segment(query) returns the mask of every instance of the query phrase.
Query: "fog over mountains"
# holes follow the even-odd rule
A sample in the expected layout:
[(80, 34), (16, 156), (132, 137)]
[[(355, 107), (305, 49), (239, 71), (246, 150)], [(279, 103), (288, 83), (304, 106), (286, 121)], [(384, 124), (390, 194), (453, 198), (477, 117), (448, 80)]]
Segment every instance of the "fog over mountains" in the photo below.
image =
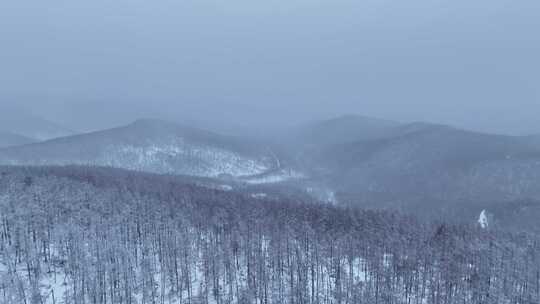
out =
[(0, 148), (4, 148), (5, 147), (21, 145), (31, 143), (35, 141), (34, 139), (23, 136), (18, 134), (5, 132), (0, 132)]
[(426, 200), (445, 201), (527, 197), (538, 197), (537, 185), (540, 155), (538, 147), (527, 138), (491, 135), (459, 130), (451, 127), (418, 123), (403, 125), (377, 139), (353, 141), (324, 147), (310, 155), (303, 154), (328, 180), (345, 193), (357, 192), (366, 195), (362, 200), (400, 204), (404, 201), (419, 201)]
[[(128, 125), (106, 130), (39, 141), (18, 135), (4, 135), (4, 146), (0, 151), (0, 165), (82, 165), (112, 167), (144, 172), (209, 178), (216, 179), (223, 187), (245, 187), (240, 185), (277, 185), (332, 204), (373, 208), (391, 208), (420, 215), (435, 216), (449, 210), (457, 212), (467, 205), (471, 205), (469, 219), (477, 213), (478, 204), (509, 202), (523, 200), (540, 200), (540, 147), (536, 136), (510, 136), (479, 133), (442, 125), (418, 122), (404, 123), (361, 116), (348, 115), (327, 120), (301, 124), (285, 129), (277, 129), (257, 138), (225, 135), (158, 119), (140, 119)], [(16, 125), (5, 130), (65, 130), (41, 119), (28, 119), (24, 129)]]
[[(33, 115), (16, 124), (2, 123), (0, 155), (0, 291), (0, 303), (72, 304), (85, 303), (99, 304), (202, 303), (212, 304), (303, 303), (432, 303), (451, 304), (506, 303), (527, 304), (539, 301), (538, 280), (540, 253), (540, 145), (537, 136), (511, 136), (474, 132), (450, 126), (423, 122), (401, 122), (355, 115), (348, 115), (260, 131), (246, 130), (226, 135), (177, 121), (141, 118), (125, 125), (86, 133), (76, 133)], [(23, 134), (49, 134), (52, 138), (26, 138)]]
[(540, 119), (540, 0), (393, 0), (167, 0), (17, 1), (0, 1), (0, 304), (540, 304)]
[(175, 125), (170, 123), (154, 120), (139, 120), (127, 126), (98, 132), (60, 138), (21, 147), (12, 147), (2, 151), (2, 161), (6, 164), (31, 165), (57, 165), (80, 164), (115, 167), (148, 172), (182, 174), (197, 176), (217, 177), (222, 174), (228, 174), (234, 176), (245, 176), (261, 174), (274, 166), (274, 160), (261, 149), (253, 144), (204, 131)]
[[(21, 140), (28, 142), (45, 140), (70, 135), (74, 133), (74, 131), (36, 115), (22, 108), (0, 103), (0, 132), (10, 134), (12, 136), (19, 137), (19, 140), (13, 139), (13, 144), (22, 143)], [(1, 138), (7, 138), (7, 135), (3, 135)], [(9, 144), (6, 140), (6, 145)]]

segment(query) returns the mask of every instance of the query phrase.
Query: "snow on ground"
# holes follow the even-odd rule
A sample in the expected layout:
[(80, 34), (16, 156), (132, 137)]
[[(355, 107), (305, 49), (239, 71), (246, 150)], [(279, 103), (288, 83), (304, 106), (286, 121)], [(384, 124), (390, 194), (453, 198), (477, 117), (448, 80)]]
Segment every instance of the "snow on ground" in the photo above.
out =
[(61, 272), (50, 274), (41, 280), (41, 285), (42, 295), (44, 299), (44, 304), (57, 304), (64, 303), (63, 298), (64, 294), (68, 291), (68, 285), (66, 280), (66, 276)]
[(336, 205), (339, 203), (336, 194), (333, 190), (327, 188), (313, 187), (306, 187), (306, 192), (310, 195), (314, 197), (319, 201), (328, 203), (332, 205)]
[[(40, 287), (43, 304), (65, 304), (63, 296), (70, 293), (70, 286), (64, 273), (58, 268), (56, 272), (45, 273), (40, 282)], [(203, 285), (205, 281), (204, 278), (204, 268), (202, 251), (200, 252), (189, 269), (190, 277), (190, 283), (193, 292), (191, 300), (206, 302), (210, 304), (217, 303), (211, 293), (205, 296)], [(153, 281), (155, 285), (156, 294), (159, 299), (162, 295), (166, 303), (184, 303), (189, 302), (188, 290), (183, 290), (181, 294), (173, 296), (169, 294), (170, 284), (161, 271), (157, 256), (150, 262), (155, 268)], [(354, 277), (354, 281), (365, 284), (369, 284), (374, 278), (373, 273), (367, 260), (361, 257), (356, 257), (352, 260), (344, 259), (340, 262), (345, 277)], [(328, 294), (328, 289), (332, 284), (332, 276), (333, 270), (329, 267), (323, 267), (321, 276), (316, 280), (322, 280), (322, 294)], [(241, 288), (247, 288), (247, 269), (241, 266), (237, 273), (240, 283)], [(381, 261), (383, 267), (387, 268), (392, 266), (394, 262), (394, 256), (391, 254), (384, 254)], [(134, 303), (143, 303), (143, 295), (141, 290), (137, 290), (132, 294)], [(0, 278), (4, 277), (8, 270), (8, 266), (0, 262)], [(263, 240), (261, 245), (263, 252), (269, 251), (270, 240)], [(246, 266), (246, 262), (240, 258), (238, 265)], [(223, 282), (218, 282), (221, 289), (225, 292)], [(140, 275), (141, 271), (140, 267), (136, 267), (135, 272)], [(25, 269), (21, 268), (16, 271), (20, 273), (25, 273)], [(428, 299), (418, 299), (423, 304)], [(305, 278), (311, 280), (310, 274)], [(320, 265), (334, 265), (330, 263)], [(235, 297), (233, 302), (239, 300)], [(30, 286), (26, 286), (27, 292)], [(0, 296), (0, 303), (3, 303)]]
[[(64, 304), (63, 300), (64, 294), (68, 291), (68, 287), (66, 275), (61, 271), (51, 272), (43, 274), (39, 282), (39, 288), (43, 304)], [(0, 261), (0, 282), (19, 282), (24, 289), (30, 289), (29, 285), (25, 284), (26, 280), (20, 276), (25, 276), (27, 270), (22, 264), (18, 264), (15, 269), (12, 264), (11, 267)], [(2, 298), (0, 295), (0, 303), (9, 302), (6, 303), (15, 303), (11, 301), (19, 301), (14, 297), (7, 295), (5, 290)], [(29, 295), (30, 291), (26, 291)]]
[(198, 176), (217, 177), (223, 174), (227, 174), (236, 177), (255, 175), (264, 173), (270, 169), (265, 160), (259, 160), (243, 156), (237, 153), (223, 149), (212, 147), (206, 147), (188, 144), (179, 141), (166, 144), (142, 146), (112, 146), (106, 149), (103, 157), (97, 161), (107, 166), (144, 171), (153, 171), (159, 173), (177, 173)]
[(276, 183), (283, 182), (296, 179), (300, 179), (305, 177), (305, 175), (299, 172), (295, 171), (291, 169), (283, 169), (276, 172), (264, 175), (254, 177), (246, 178), (245, 182), (249, 184), (263, 184)]
[(250, 197), (258, 199), (266, 198), (267, 196), (267, 194), (265, 193), (255, 193), (250, 195), (252, 196)]
[(233, 187), (229, 185), (223, 184), (225, 185), (219, 185), (218, 188), (219, 190), (226, 191), (232, 191), (233, 189)]
[(188, 143), (180, 139), (174, 139), (158, 142), (150, 142), (136, 145), (128, 144), (112, 144), (99, 151), (97, 155), (73, 156), (46, 158), (35, 157), (29, 160), (6, 159), (2, 161), (5, 165), (89, 165), (113, 167), (131, 170), (149, 172), (161, 174), (179, 174), (206, 177), (218, 177), (222, 175), (229, 175), (235, 177), (240, 177), (260, 175), (274, 168), (273, 160), (269, 157), (252, 157), (230, 150), (214, 146)]

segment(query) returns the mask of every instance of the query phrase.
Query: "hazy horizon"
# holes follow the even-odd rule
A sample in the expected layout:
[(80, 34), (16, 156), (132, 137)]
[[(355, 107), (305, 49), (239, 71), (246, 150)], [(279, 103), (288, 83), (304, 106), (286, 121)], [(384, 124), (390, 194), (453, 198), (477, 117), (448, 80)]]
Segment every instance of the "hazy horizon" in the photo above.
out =
[(536, 32), (540, 25), (540, 4), (536, 1), (483, 0), (472, 3), (466, 0), (429, 2), (417, 0), (400, 3), (370, 0), (361, 2), (340, 0), (330, 2), (298, 0), (257, 3), (241, 0), (227, 2), (215, 0), (162, 1), (159, 5), (143, 1), (109, 1), (97, 0), (90, 3), (59, 1), (44, 3), (21, 1), (0, 4), (0, 37), (2, 43), (0, 103), (19, 105), (47, 118), (77, 130), (91, 130), (125, 123), (141, 117), (152, 117), (185, 122), (198, 121), (224, 125), (284, 125), (351, 114), (401, 121), (426, 121), (491, 133), (526, 134), (540, 133), (540, 98), (538, 83), (540, 68), (540, 39)]
[(425, 123), (445, 125), (459, 129), (482, 133), (518, 136), (540, 135), (540, 129), (529, 132), (515, 132), (486, 128), (479, 128), (469, 125), (461, 125), (456, 122), (438, 121), (430, 118), (405, 120), (401, 119), (394, 119), (382, 116), (367, 115), (363, 113), (347, 112), (339, 112), (317, 115), (299, 115), (294, 118), (282, 120), (278, 122), (271, 122), (263, 120), (239, 120), (232, 118), (239, 114), (231, 111), (218, 120), (209, 118), (197, 111), (177, 114), (173, 113), (161, 113), (152, 109), (147, 109), (143, 111), (127, 111), (121, 114), (114, 111), (100, 115), (100, 111), (107, 111), (105, 107), (89, 104), (85, 110), (80, 110), (81, 115), (64, 108), (48, 108), (40, 111), (36, 108), (18, 105), (9, 105), (5, 107), (25, 114), (38, 119), (44, 119), (76, 134), (94, 132), (124, 126), (139, 120), (147, 119), (164, 121), (208, 130), (213, 132), (231, 135), (244, 135), (263, 134), (268, 131), (277, 131), (323, 121), (348, 117), (353, 117), (391, 121), (397, 123), (405, 124), (418, 122)]

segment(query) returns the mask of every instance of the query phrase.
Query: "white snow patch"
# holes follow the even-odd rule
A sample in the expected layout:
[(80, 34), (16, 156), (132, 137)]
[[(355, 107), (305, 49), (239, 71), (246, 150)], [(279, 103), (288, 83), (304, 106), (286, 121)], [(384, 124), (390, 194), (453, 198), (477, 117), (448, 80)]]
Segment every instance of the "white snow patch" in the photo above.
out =
[(251, 197), (254, 198), (259, 199), (266, 198), (267, 196), (267, 194), (265, 193), (254, 193), (256, 194), (252, 194)]
[(339, 203), (336, 194), (333, 190), (326, 188), (321, 188), (307, 187), (306, 189), (306, 193), (314, 197), (322, 202), (324, 202), (332, 205), (336, 205)]
[(479, 216), (478, 221), (479, 224), (482, 229), (485, 229), (489, 227), (489, 224), (486, 210), (482, 210), (482, 211)]
[(338, 203), (338, 201), (336, 195), (334, 191), (327, 191), (327, 202), (333, 205), (337, 205)]
[(262, 176), (255, 177), (251, 178), (245, 180), (246, 183), (251, 184), (261, 184), (276, 183), (283, 182), (295, 179), (300, 179), (305, 177), (305, 175), (299, 172), (290, 169), (288, 170), (280, 170), (277, 172)]
[(233, 187), (229, 185), (219, 185), (218, 188), (219, 190), (228, 191), (232, 191), (233, 189)]

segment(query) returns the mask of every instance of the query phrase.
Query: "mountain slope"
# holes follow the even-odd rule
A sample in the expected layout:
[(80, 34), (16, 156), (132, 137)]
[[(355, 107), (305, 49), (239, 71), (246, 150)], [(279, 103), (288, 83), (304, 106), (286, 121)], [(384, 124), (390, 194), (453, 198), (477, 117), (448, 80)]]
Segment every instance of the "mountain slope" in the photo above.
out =
[(126, 126), (98, 132), (56, 139), (22, 147), (16, 147), (0, 150), (0, 163), (16, 165), (54, 165), (77, 164), (106, 166), (157, 173), (183, 174), (197, 176), (217, 177), (224, 174), (236, 177), (261, 174), (274, 168), (275, 161), (266, 149), (253, 143), (200, 130), (156, 120), (140, 120)]
[(18, 108), (6, 106), (0, 106), (0, 131), (8, 133), (13, 133), (36, 140), (46, 140), (58, 137), (67, 136), (73, 134), (73, 132), (55, 123), (31, 114), (24, 110)]
[(386, 136), (393, 128), (400, 124), (393, 121), (374, 118), (356, 115), (346, 115), (331, 119), (315, 122), (305, 125), (296, 128), (289, 133), (290, 140), (298, 144), (303, 144), (311, 147), (318, 146), (323, 146), (357, 141), (362, 140), (374, 139)]
[(22, 145), (32, 143), (34, 142), (34, 140), (21, 135), (5, 132), (0, 132), (0, 148), (4, 148), (6, 147)]
[(340, 192), (343, 200), (356, 200), (368, 204), (381, 206), (388, 205), (408, 206), (412, 203), (435, 203), (462, 200), (468, 201), (477, 199), (486, 200), (493, 198), (510, 200), (526, 197), (540, 197), (540, 149), (531, 144), (526, 138), (484, 134), (460, 130), (445, 126), (425, 124), (410, 124), (395, 128), (391, 135), (384, 138), (328, 146), (319, 151), (314, 151), (308, 161), (311, 169), (311, 174), (325, 180)]

